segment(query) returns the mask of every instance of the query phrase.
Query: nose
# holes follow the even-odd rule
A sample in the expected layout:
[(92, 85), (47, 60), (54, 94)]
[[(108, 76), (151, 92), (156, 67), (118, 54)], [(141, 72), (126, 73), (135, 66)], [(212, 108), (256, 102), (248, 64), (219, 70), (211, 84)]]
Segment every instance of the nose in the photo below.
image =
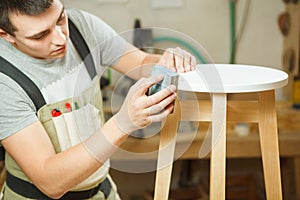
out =
[(65, 44), (66, 42), (66, 36), (61, 26), (56, 26), (54, 32), (53, 30), (53, 34), (52, 43), (55, 45), (60, 46)]

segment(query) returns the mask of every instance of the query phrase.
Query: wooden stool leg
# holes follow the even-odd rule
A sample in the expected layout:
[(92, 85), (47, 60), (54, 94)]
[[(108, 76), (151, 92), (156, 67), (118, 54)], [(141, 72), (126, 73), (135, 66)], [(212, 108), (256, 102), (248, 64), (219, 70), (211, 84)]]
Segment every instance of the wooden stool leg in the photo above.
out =
[(226, 166), (226, 109), (227, 105), (226, 94), (213, 94), (212, 111), (212, 145), (210, 175), (210, 200), (214, 200), (218, 199), (225, 200), (225, 188)]
[(179, 120), (180, 122), (180, 109), (179, 102), (176, 102), (174, 112), (167, 119), (163, 128), (160, 133), (160, 142), (159, 147), (158, 158), (156, 178), (154, 196), (154, 200), (168, 200), (171, 178), (175, 146), (176, 140), (176, 136)]
[(279, 150), (278, 137), (277, 122), (275, 102), (275, 94), (274, 89), (270, 91), (260, 92), (259, 95), (260, 107), (260, 111), (259, 128), (260, 138), (262, 157), (264, 176), (266, 192), (267, 200), (281, 200), (282, 198), (281, 176), (280, 169)]

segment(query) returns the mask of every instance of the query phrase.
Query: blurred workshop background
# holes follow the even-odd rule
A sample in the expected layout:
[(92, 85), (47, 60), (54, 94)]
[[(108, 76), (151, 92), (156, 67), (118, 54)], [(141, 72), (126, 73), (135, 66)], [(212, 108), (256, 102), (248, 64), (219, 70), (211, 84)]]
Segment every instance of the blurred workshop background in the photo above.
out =
[[(147, 29), (138, 44), (141, 49), (145, 45), (151, 45), (163, 48), (174, 46), (179, 46), (192, 52), (201, 64), (206, 62), (257, 65), (285, 70), (290, 76), (289, 84), (281, 90), (276, 91), (276, 98), (278, 102), (278, 115), (279, 137), (282, 171), (283, 193), (284, 199), (292, 200), (296, 199), (300, 200), (300, 147), (300, 113), (294, 105), (296, 90), (293, 86), (298, 82), (299, 68), (300, 6), (298, 0), (161, 0), (62, 0), (67, 9), (74, 7), (88, 11), (99, 17), (109, 24), (122, 36), (134, 43), (139, 35), (134, 31), (135, 27)], [(229, 155), (227, 162), (226, 199), (265, 199), (264, 183), (260, 153), (259, 140), (256, 127), (251, 125), (247, 129), (249, 133), (241, 135), (235, 125), (228, 125), (229, 135), (227, 139), (228, 148), (234, 146), (233, 152), (240, 152), (240, 148), (249, 148), (245, 153)], [(171, 187), (170, 199), (208, 199), (209, 159), (191, 159), (187, 158), (178, 160), (174, 164)], [(154, 188), (155, 172), (136, 173), (123, 171), (112, 167), (111, 173), (118, 186), (121, 197), (126, 200), (152, 199), (152, 192)], [(129, 138), (124, 148), (130, 148), (130, 144), (136, 148), (148, 147), (154, 139), (145, 139), (145, 145), (140, 145), (143, 139)], [(118, 73), (109, 70), (106, 76), (109, 86), (107, 90), (110, 90), (119, 79)], [(145, 165), (153, 163), (145, 159), (141, 161), (129, 160), (124, 159), (124, 165), (129, 162), (139, 165), (142, 161)], [(112, 163), (122, 159), (117, 156), (112, 159)], [(108, 117), (111, 110), (107, 109)]]

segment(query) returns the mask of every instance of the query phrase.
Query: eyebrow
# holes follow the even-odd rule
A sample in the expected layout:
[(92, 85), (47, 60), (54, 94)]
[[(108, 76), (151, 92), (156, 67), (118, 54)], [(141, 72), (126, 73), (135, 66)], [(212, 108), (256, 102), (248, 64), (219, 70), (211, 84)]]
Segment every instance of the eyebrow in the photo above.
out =
[[(33, 39), (41, 36), (46, 34), (51, 30), (48, 29), (46, 30), (45, 30), (36, 34), (35, 34), (31, 36), (25, 37), (28, 39)], [(57, 23), (60, 21), (63, 14), (65, 10), (64, 6), (63, 6), (60, 14), (56, 22)]]

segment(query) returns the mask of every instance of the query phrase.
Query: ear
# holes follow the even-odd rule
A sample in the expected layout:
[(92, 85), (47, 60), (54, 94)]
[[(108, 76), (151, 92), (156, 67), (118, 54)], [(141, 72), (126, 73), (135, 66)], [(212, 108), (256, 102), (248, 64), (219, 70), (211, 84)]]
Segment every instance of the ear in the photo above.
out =
[(0, 29), (0, 37), (1, 37), (6, 40), (10, 43), (15, 43), (14, 37), (2, 29)]

